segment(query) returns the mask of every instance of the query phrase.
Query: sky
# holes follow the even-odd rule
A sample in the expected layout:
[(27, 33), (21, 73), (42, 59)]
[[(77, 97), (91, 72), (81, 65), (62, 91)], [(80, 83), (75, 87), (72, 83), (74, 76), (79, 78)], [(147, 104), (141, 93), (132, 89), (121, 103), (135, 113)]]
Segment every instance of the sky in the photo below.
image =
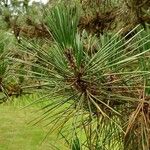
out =
[(30, 4), (35, 1), (36, 2), (41, 2), (45, 4), (50, 0), (30, 0)]
[[(41, 3), (45, 4), (50, 0), (30, 0), (29, 4), (32, 4), (32, 2), (43, 2)], [(8, 0), (8, 3), (10, 3), (10, 0)]]

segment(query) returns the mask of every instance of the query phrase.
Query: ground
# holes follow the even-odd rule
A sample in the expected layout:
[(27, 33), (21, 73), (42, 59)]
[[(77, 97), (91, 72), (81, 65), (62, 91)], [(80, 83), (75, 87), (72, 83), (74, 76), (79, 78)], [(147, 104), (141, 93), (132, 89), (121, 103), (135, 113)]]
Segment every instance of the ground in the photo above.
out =
[[(22, 150), (56, 150), (56, 149), (53, 145), (58, 146), (56, 145), (62, 146), (61, 141), (56, 141), (56, 135), (51, 135), (43, 142), (42, 142), (48, 130), (41, 125), (35, 126), (31, 124), (33, 123), (29, 123), (34, 117), (32, 116), (36, 114), (36, 109), (38, 108), (33, 107), (24, 109), (20, 109), (20, 107), (8, 104), (4, 104), (6, 105), (0, 105), (0, 150), (17, 150), (15, 149)], [(63, 149), (64, 150), (65, 150), (64, 146)]]

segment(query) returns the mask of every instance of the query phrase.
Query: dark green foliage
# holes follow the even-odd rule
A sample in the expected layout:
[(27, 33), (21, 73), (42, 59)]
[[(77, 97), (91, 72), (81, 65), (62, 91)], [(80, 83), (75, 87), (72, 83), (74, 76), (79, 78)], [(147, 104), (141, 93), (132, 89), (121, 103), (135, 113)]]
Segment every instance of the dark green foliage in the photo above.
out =
[(72, 143), (72, 147), (71, 150), (81, 150), (79, 138), (77, 137), (76, 136)]
[[(26, 73), (30, 71), (31, 75), (30, 76), (34, 79), (40, 81), (41, 88), (45, 90), (43, 96), (35, 103), (40, 103), (44, 97), (49, 97), (52, 101), (41, 109), (46, 110), (39, 119), (34, 120), (35, 124), (41, 121), (51, 120), (46, 124), (50, 126), (49, 134), (56, 130), (60, 133), (63, 132), (65, 137), (70, 144), (72, 144), (72, 149), (91, 149), (95, 150), (100, 149), (105, 150), (110, 149), (114, 150), (135, 149), (147, 150), (149, 146), (149, 131), (146, 127), (150, 126), (148, 117), (149, 113), (149, 94), (146, 92), (149, 87), (149, 61), (144, 62), (146, 58), (149, 57), (150, 46), (150, 34), (149, 30), (145, 31), (138, 26), (133, 29), (126, 35), (122, 37), (120, 31), (115, 34), (108, 34), (98, 37), (90, 35), (84, 31), (80, 34), (77, 29), (79, 18), (79, 14), (76, 7), (71, 7), (60, 5), (47, 12), (47, 20), (49, 32), (53, 37), (54, 41), (49, 49), (44, 49), (37, 44), (24, 40), (20, 50), (23, 54), (27, 54), (32, 57), (32, 61), (15, 58), (10, 58), (31, 67)], [(30, 88), (35, 87), (33, 83)], [(53, 121), (54, 126), (50, 125)]]

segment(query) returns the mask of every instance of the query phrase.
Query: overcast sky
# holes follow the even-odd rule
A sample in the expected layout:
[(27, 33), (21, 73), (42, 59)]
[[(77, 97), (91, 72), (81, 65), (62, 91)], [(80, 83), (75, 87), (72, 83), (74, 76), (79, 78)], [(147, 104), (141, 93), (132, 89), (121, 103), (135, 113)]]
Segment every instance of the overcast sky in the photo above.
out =
[(45, 4), (50, 0), (30, 0), (30, 5), (33, 1), (37, 2), (41, 2)]
[[(31, 3), (35, 1), (36, 2), (41, 2), (45, 4), (50, 0), (30, 0), (29, 4), (33, 4)], [(10, 0), (8, 0), (8, 3), (10, 3)], [(0, 1), (1, 1), (2, 0), (0, 0)]]

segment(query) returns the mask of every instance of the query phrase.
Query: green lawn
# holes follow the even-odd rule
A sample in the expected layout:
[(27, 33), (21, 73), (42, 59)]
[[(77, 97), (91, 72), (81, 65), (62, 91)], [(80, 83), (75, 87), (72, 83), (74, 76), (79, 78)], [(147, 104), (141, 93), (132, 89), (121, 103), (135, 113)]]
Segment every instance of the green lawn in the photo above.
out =
[(63, 144), (63, 142), (56, 139), (56, 135), (50, 135), (43, 143), (42, 141), (46, 134), (48, 130), (49, 129), (45, 128), (41, 125), (36, 126), (32, 126), (32, 124), (28, 124), (28, 122), (32, 120), (34, 118), (33, 115), (37, 114), (32, 112), (37, 109), (34, 107), (20, 110), (20, 108), (9, 104), (7, 105), (0, 105), (0, 150), (17, 150), (15, 149), (22, 150), (55, 150), (57, 149), (53, 146), (52, 145), (58, 146), (59, 144), (60, 149), (67, 150), (62, 146)]

